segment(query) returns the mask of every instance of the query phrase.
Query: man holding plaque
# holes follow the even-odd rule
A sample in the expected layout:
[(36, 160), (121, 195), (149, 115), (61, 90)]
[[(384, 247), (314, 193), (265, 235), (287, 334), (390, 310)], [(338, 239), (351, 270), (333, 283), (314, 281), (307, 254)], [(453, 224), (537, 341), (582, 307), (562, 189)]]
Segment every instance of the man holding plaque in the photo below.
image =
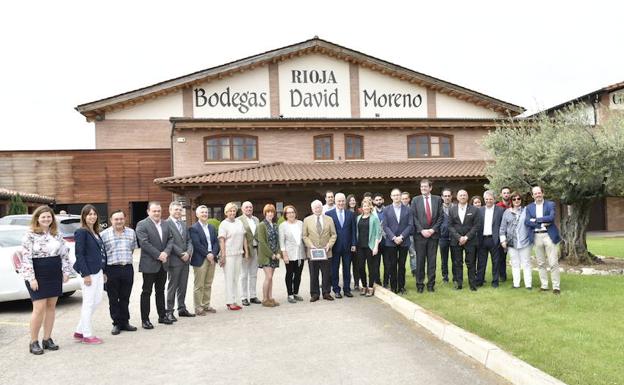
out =
[(329, 216), (323, 214), (323, 204), (318, 200), (311, 202), (311, 207), (313, 214), (305, 218), (303, 222), (303, 240), (308, 250), (310, 277), (310, 293), (311, 297), (310, 302), (314, 302), (320, 300), (319, 285), (319, 269), (322, 275), (322, 294), (324, 299), (329, 300), (334, 300), (330, 293), (331, 287), (331, 264), (330, 260), (332, 256), (331, 250), (337, 238), (334, 222)]

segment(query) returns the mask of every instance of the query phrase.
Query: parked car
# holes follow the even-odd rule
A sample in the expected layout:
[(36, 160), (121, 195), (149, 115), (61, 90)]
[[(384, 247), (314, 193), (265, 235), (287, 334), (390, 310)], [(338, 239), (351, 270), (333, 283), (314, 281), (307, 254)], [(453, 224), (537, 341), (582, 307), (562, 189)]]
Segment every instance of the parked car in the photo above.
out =
[[(14, 264), (18, 253), (21, 254), (21, 244), (26, 233), (30, 227), (17, 225), (0, 225), (0, 302), (18, 300), (29, 299), (30, 297), (23, 279), (18, 273)], [(81, 277), (73, 271), (68, 282), (63, 284), (63, 290), (64, 296), (69, 296), (79, 289), (81, 284)], [(72, 265), (75, 261), (75, 251), (73, 242), (67, 242), (70, 249), (69, 259)]]
[[(69, 242), (74, 242), (74, 231), (80, 227), (80, 215), (64, 214), (56, 214), (55, 216), (58, 226), (59, 231), (65, 240)], [(0, 225), (16, 225), (29, 226), (32, 218), (32, 214), (22, 214), (18, 215), (10, 215), (0, 218)]]

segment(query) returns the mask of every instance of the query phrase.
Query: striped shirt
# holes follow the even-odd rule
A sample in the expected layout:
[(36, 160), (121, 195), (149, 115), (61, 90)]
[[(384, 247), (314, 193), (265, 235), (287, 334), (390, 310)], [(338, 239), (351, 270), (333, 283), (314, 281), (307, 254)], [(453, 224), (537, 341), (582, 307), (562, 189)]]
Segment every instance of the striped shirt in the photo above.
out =
[(105, 230), (100, 234), (102, 239), (103, 240), (107, 255), (107, 265), (117, 265), (132, 264), (133, 258), (133, 251), (138, 248), (136, 236), (134, 230), (127, 227), (125, 227), (122, 234), (116, 233), (112, 226)]

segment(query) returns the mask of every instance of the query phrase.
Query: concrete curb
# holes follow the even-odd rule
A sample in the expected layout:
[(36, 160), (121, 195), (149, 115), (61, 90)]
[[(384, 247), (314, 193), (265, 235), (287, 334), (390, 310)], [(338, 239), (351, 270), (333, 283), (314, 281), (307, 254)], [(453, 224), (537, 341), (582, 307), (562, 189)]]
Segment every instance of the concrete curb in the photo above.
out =
[(440, 339), (476, 360), (492, 371), (516, 385), (566, 385), (563, 382), (553, 377), (504, 351), (492, 343), (451, 323), (416, 304), (376, 284), (375, 289), (375, 296), (380, 299), (409, 320), (415, 322)]

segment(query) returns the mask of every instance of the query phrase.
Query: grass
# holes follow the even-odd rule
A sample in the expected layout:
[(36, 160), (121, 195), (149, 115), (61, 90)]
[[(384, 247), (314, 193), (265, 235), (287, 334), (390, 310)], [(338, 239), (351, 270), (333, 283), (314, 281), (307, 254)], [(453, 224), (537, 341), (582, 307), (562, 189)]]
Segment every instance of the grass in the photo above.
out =
[(597, 255), (621, 258), (624, 258), (624, 237), (595, 237), (587, 237), (587, 244), (589, 251)]
[[(603, 385), (624, 384), (624, 323), (622, 319), (624, 312), (624, 279), (620, 276), (585, 276), (562, 274), (561, 279), (562, 294), (558, 297), (549, 292), (540, 292), (538, 272), (533, 273), (533, 290), (511, 289), (511, 271), (508, 267), (508, 280), (497, 289), (486, 286), (473, 293), (468, 290), (466, 271), (464, 275), (464, 290), (455, 292), (450, 284), (442, 284), (439, 264), (436, 294), (416, 294), (414, 277), (407, 277), (408, 299), (436, 313), (455, 324), (493, 342), (502, 348), (534, 366), (571, 385)], [(485, 280), (491, 280), (489, 269)]]

